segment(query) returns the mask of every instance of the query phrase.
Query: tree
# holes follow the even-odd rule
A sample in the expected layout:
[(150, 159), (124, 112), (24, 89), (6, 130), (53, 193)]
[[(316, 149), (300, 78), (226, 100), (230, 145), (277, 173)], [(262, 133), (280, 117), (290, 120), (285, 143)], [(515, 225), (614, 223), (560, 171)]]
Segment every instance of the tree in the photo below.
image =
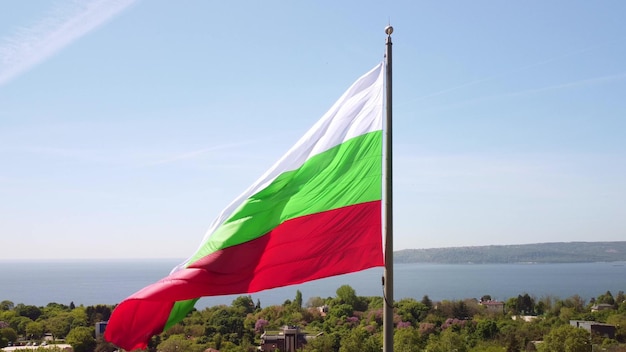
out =
[(568, 335), (565, 341), (565, 352), (591, 352), (592, 348), (589, 331), (588, 333), (585, 329), (575, 328), (575, 330), (572, 330)]
[(551, 352), (587, 352), (591, 351), (590, 334), (585, 330), (569, 325), (562, 325), (546, 335), (544, 339), (544, 350)]
[(535, 306), (535, 313), (538, 315), (543, 315), (546, 311), (546, 305), (544, 301), (539, 301)]
[(14, 342), (17, 340), (18, 336), (15, 330), (9, 327), (5, 327), (0, 329), (0, 339), (4, 339), (7, 342)]
[(452, 351), (461, 352), (467, 352), (468, 348), (467, 344), (465, 340), (459, 333), (455, 332), (451, 329), (447, 329), (438, 336), (434, 334), (430, 334), (426, 347), (426, 351), (431, 352), (448, 352)]
[(371, 334), (363, 328), (356, 328), (349, 331), (341, 340), (341, 345), (338, 352), (380, 352), (382, 348), (382, 342), (380, 336)]
[(157, 350), (164, 352), (178, 352), (189, 351), (191, 348), (192, 342), (188, 340), (182, 335), (172, 335), (166, 340), (162, 342), (157, 346)]
[(596, 303), (601, 304), (607, 304), (614, 305), (615, 303), (615, 301), (610, 291), (607, 291), (606, 293), (597, 297), (596, 302)]
[(330, 307), (328, 314), (329, 317), (341, 318), (345, 318), (350, 317), (352, 316), (354, 312), (353, 307), (347, 304), (337, 304), (339, 305), (334, 305)]
[(302, 294), (300, 290), (298, 290), (297, 289), (295, 298), (293, 302), (293, 306), (298, 309), (301, 309), (302, 307)]
[(64, 312), (46, 320), (45, 325), (46, 330), (52, 334), (55, 339), (64, 338), (69, 332), (71, 328), (72, 317), (70, 313)]
[(94, 321), (90, 323), (89, 320), (88, 316), (86, 312), (86, 309), (81, 306), (73, 310), (71, 310), (70, 314), (72, 317), (71, 326), (72, 328), (80, 326), (91, 326), (97, 321)]
[(98, 304), (100, 305), (90, 306), (84, 308), (80, 307), (76, 308), (77, 307), (72, 308), (73, 304), (70, 304), (70, 310), (74, 311), (77, 309), (84, 311), (86, 315), (86, 319), (87, 325), (92, 325), (96, 323), (101, 321), (105, 321), (109, 320), (112, 310), (110, 306)]
[(248, 314), (254, 312), (255, 308), (255, 306), (254, 302), (251, 297), (252, 296), (247, 295), (249, 296), (240, 296), (233, 300), (232, 305), (233, 308), (243, 313), (244, 314)]
[(44, 331), (44, 327), (42, 323), (40, 322), (31, 322), (26, 325), (26, 335), (32, 338), (37, 339), (41, 337), (43, 335)]
[[(469, 351), (472, 352), (504, 352), (505, 348), (501, 346), (500, 345), (500, 344), (494, 341), (478, 341), (476, 345), (472, 347)], [(529, 351), (527, 348), (525, 351)]]
[(626, 314), (613, 314), (607, 318), (607, 323), (615, 326), (616, 328), (615, 339), (621, 342), (626, 342)]
[(423, 304), (430, 309), (432, 309), (433, 305), (432, 301), (431, 300), (428, 295), (424, 295), (421, 301), (422, 305)]
[(538, 303), (537, 304), (538, 306), (540, 302), (540, 308), (536, 306), (536, 310), (540, 309), (543, 310), (542, 314), (547, 313), (548, 313), (552, 310), (554, 301), (555, 300), (552, 296), (548, 295), (545, 295), (540, 298)]
[(89, 352), (93, 351), (96, 346), (96, 341), (94, 337), (93, 338), (94, 329), (86, 327), (81, 326), (73, 329), (69, 332), (66, 338), (67, 343), (71, 345), (74, 351), (75, 352)]
[(516, 304), (516, 310), (520, 313), (526, 315), (532, 314), (534, 311), (534, 300), (527, 294), (529, 293), (525, 293), (522, 297), (522, 295), (518, 295), (517, 301)]
[(54, 302), (50, 302), (43, 308), (43, 312), (42, 312), (44, 315), (49, 317), (51, 315), (57, 314), (61, 312), (70, 310), (69, 307), (63, 304), (58, 303)]
[(518, 309), (518, 305), (517, 302), (518, 302), (517, 298), (511, 297), (505, 302), (505, 306), (507, 311), (514, 315), (519, 315), (520, 313)]
[(117, 347), (111, 343), (106, 341), (101, 337), (100, 337), (96, 339), (96, 346), (94, 350), (94, 352), (113, 352), (117, 350)]
[(20, 316), (27, 317), (32, 320), (34, 321), (41, 316), (42, 312), (41, 311), (38, 307), (31, 305), (18, 304), (15, 308), (16, 313)]
[(21, 316), (16, 316), (9, 321), (9, 325), (14, 329), (15, 329), (18, 334), (18, 335), (22, 335), (26, 334), (26, 326), (33, 321), (30, 318)]
[(429, 308), (422, 303), (418, 302), (411, 298), (406, 298), (399, 301), (395, 304), (396, 312), (402, 319), (404, 321), (410, 321), (415, 327), (421, 321), (425, 318), (429, 310)]
[(262, 319), (258, 319), (255, 323), (255, 327), (254, 328), (256, 333), (260, 333), (259, 334), (264, 332), (269, 323), (267, 320), (260, 318)]
[(459, 301), (453, 302), (452, 309), (453, 307), (453, 314), (452, 312), (453, 317), (460, 319), (465, 319), (469, 317), (470, 317), (469, 309), (467, 305), (464, 301), (460, 300)]
[(324, 306), (325, 304), (324, 300), (320, 297), (318, 296), (314, 296), (316, 297), (311, 297), (307, 300), (306, 305), (307, 308), (318, 307)]
[(423, 342), (419, 333), (419, 331), (413, 328), (403, 328), (401, 329), (397, 329), (393, 337), (394, 341), (394, 348), (393, 348), (395, 352), (419, 352), (423, 350)]
[(475, 332), (479, 339), (483, 340), (487, 339), (491, 339), (495, 337), (499, 331), (498, 325), (497, 325), (496, 321), (490, 320), (482, 320), (477, 323)]
[(357, 298), (355, 290), (350, 286), (348, 285), (342, 285), (337, 289), (336, 293), (338, 302), (342, 304), (346, 304), (352, 307), (353, 311), (354, 310), (357, 302)]
[(0, 311), (13, 310), (15, 306), (13, 302), (9, 300), (2, 300), (4, 301), (0, 302)]
[[(209, 336), (217, 332), (223, 336), (225, 340), (228, 340), (238, 345), (245, 333), (244, 328), (244, 318), (241, 313), (241, 308), (235, 309), (222, 306), (215, 308), (206, 322), (206, 326), (205, 335)], [(239, 302), (245, 301), (244, 299)]]
[(314, 352), (337, 351), (340, 345), (340, 336), (336, 333), (332, 333), (328, 334), (323, 334), (318, 336), (314, 339), (310, 340), (303, 348), (304, 351)]
[(615, 303), (616, 305), (620, 305), (622, 303), (626, 301), (626, 296), (624, 292), (625, 291), (620, 290), (616, 296), (615, 299)]
[(17, 315), (15, 311), (14, 310), (2, 311), (0, 309), (0, 321), (2, 321), (8, 323), (13, 319), (17, 317)]
[(575, 311), (579, 313), (583, 311), (585, 307), (585, 301), (582, 297), (577, 294), (574, 294), (574, 295), (567, 299), (568, 305), (572, 305), (571, 306)]

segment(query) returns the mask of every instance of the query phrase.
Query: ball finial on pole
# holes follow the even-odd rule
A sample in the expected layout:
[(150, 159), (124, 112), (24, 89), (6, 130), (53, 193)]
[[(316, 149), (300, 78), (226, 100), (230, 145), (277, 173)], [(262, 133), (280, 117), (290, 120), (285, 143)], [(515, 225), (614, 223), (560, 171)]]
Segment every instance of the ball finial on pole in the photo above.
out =
[(385, 28), (385, 32), (389, 37), (393, 32), (393, 27), (390, 25), (389, 25)]

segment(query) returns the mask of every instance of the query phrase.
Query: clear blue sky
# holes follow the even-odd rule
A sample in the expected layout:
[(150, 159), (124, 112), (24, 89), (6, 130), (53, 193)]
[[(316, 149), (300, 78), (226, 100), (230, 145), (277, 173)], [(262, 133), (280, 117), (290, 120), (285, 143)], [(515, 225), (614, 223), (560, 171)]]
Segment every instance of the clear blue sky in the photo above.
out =
[(609, 241), (626, 240), (626, 2), (620, 1), (307, 1), (103, 1), (8, 0), (0, 13), (0, 258), (185, 258), (193, 252), (216, 214), (268, 169), (333, 103), (351, 83), (384, 58), (385, 25), (394, 25), (394, 57), (395, 249), (570, 241)]

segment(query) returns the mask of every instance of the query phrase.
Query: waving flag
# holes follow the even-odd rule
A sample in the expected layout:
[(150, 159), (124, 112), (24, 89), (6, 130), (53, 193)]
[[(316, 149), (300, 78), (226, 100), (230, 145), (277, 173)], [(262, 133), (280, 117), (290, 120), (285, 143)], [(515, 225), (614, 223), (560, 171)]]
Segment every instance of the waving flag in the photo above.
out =
[(195, 253), (172, 271), (170, 275), (130, 296), (116, 307), (106, 327), (105, 339), (127, 350), (144, 348), (151, 337), (162, 332), (183, 319), (200, 297), (233, 294), (244, 294), (358, 271), (377, 266), (383, 266), (381, 218), (382, 160), (383, 64), (381, 63), (354, 83), (319, 121), (265, 174), (225, 209), (213, 223)]

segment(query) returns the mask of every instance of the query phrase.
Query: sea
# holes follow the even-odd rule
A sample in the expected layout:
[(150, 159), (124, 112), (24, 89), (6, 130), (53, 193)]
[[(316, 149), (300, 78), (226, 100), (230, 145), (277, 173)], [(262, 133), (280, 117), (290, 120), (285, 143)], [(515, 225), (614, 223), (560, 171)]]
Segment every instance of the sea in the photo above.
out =
[[(411, 298), (421, 300), (426, 294), (433, 301), (479, 298), (488, 294), (494, 299), (503, 301), (526, 293), (536, 298), (548, 297), (565, 299), (577, 294), (587, 301), (609, 291), (615, 295), (620, 291), (626, 291), (626, 262), (605, 263), (541, 264), (394, 264), (394, 299)], [(72, 302), (76, 305), (116, 304), (140, 289), (168, 275), (171, 269), (183, 260), (174, 259), (145, 260), (62, 260), (46, 261), (0, 260), (0, 301), (9, 300), (16, 304), (43, 306), (53, 302), (68, 305)], [(259, 301), (262, 307), (282, 304), (287, 300), (293, 300), (298, 290), (302, 293), (303, 303), (313, 297), (335, 297), (337, 289), (343, 285), (350, 285), (359, 296), (382, 296), (382, 267), (368, 270), (250, 294), (255, 302)], [(195, 306), (199, 309), (219, 305), (230, 305), (239, 295), (202, 297)]]

